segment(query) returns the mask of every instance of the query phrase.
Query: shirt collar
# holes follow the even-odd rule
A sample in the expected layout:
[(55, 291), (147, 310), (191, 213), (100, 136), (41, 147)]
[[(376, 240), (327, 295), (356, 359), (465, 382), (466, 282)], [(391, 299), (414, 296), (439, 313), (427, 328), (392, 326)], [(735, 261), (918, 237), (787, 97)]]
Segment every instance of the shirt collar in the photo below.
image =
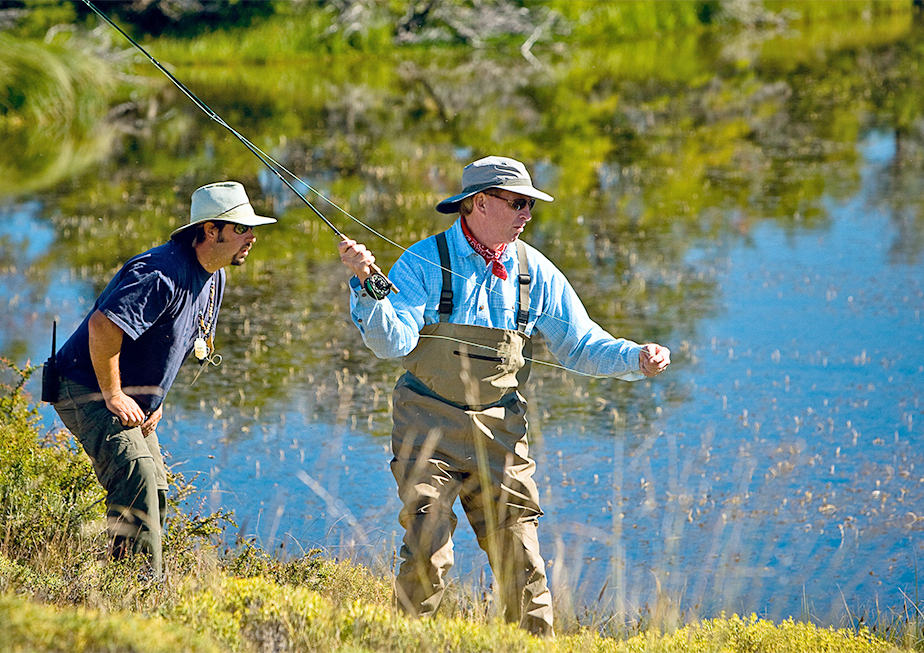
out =
[[(462, 230), (461, 223), (461, 217), (458, 217), (449, 230), (447, 235), (450, 249), (463, 256), (468, 257), (476, 257), (481, 260), (484, 260), (469, 244)], [(507, 267), (506, 262), (513, 258), (516, 251), (516, 244), (512, 243), (507, 246), (499, 261)]]

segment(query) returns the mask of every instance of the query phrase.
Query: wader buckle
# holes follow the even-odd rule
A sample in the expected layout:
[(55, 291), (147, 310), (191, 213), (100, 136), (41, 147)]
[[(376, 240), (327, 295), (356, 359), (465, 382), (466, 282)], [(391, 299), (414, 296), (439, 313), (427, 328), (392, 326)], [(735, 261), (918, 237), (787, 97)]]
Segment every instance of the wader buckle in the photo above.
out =
[[(520, 285), (521, 289), (525, 287), (528, 293), (528, 288), (531, 282), (531, 275), (528, 273), (520, 273), (518, 276), (518, 282)], [(528, 321), (529, 314), (527, 309), (526, 311), (521, 308), (517, 311), (517, 316), (516, 320), (518, 325), (522, 324), (525, 325)]]
[(438, 307), (438, 312), (441, 314), (450, 315), (453, 310), (453, 290), (442, 290), (440, 296), (440, 301)]

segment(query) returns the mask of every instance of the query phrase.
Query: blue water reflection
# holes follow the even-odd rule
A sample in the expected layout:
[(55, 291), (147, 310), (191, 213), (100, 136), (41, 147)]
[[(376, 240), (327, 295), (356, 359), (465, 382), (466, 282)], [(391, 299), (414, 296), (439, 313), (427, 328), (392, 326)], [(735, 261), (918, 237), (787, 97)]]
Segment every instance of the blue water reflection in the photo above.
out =
[(920, 427), (913, 424), (922, 402), (921, 318), (923, 266), (920, 260), (905, 264), (890, 262), (889, 252), (896, 230), (892, 216), (872, 205), (879, 166), (889, 165), (890, 139), (874, 135), (864, 149), (867, 161), (859, 194), (843, 202), (827, 201), (828, 222), (823, 229), (786, 229), (764, 222), (751, 231), (746, 242), (705, 245), (697, 255), (697, 265), (713, 266), (724, 297), (723, 314), (703, 322), (691, 348), (698, 363), (675, 373), (674, 383), (685, 385), (692, 400), (654, 425), (646, 441), (639, 433), (627, 434), (625, 450), (611, 456), (616, 472), (590, 457), (584, 464), (596, 474), (621, 474), (627, 598), (632, 605), (650, 600), (651, 574), (658, 576), (663, 590), (711, 613), (721, 609), (766, 612), (774, 617), (809, 612), (826, 620), (843, 609), (844, 596), (850, 605), (901, 604), (901, 592), (915, 596), (915, 561), (921, 550), (922, 461)]
[(88, 298), (91, 303), (96, 299), (89, 296), (90, 287), (74, 277), (70, 269), (52, 261), (52, 248), (56, 235), (54, 228), (48, 221), (42, 220), (46, 207), (36, 199), (28, 201), (0, 203), (0, 355), (40, 362), (49, 355), (51, 347), (51, 324), (54, 319), (70, 324), (82, 319)]

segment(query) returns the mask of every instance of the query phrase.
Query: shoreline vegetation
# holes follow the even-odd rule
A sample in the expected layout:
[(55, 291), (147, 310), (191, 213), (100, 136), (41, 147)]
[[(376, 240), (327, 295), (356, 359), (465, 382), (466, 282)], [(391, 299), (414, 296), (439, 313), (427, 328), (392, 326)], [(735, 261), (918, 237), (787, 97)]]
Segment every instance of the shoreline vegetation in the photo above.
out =
[[(392, 559), (375, 568), (329, 558), (320, 549), (283, 557), (244, 540), (228, 545), (223, 536), (235, 517), (225, 512), (210, 513), (194, 502), (196, 479), (172, 478), (164, 582), (147, 579), (138, 560), (104, 564), (103, 494), (79, 445), (66, 431), (46, 432), (24, 384), (39, 368), (0, 360), (0, 653), (22, 651), (468, 651), (855, 651), (924, 650), (924, 620), (916, 596), (904, 613), (855, 614), (848, 604), (849, 624), (815, 625), (809, 613), (777, 624), (749, 614), (707, 619), (677, 611), (668, 596), (658, 605), (640, 606), (629, 616), (559, 610), (556, 640), (543, 642), (496, 620), (491, 600), (468, 588), (454, 587), (440, 618), (423, 621), (406, 620), (391, 606)], [(322, 3), (244, 3), (246, 23), (218, 29), (222, 12), (184, 19), (189, 31), (177, 34), (169, 14), (119, 15), (147, 44), (157, 42), (157, 58), (177, 66), (283, 63), (300, 58), (357, 53), (387, 56), (400, 48), (508, 48), (512, 56), (527, 58), (542, 47), (555, 55), (571, 44), (597, 43), (603, 35), (642, 40), (667, 31), (764, 30), (769, 33), (798, 26), (862, 23), (874, 15), (904, 18), (914, 11), (912, 2), (777, 2), (597, 3), (558, 1), (514, 3), (447, 1), (438, 13), (429, 2), (409, 3), (417, 11), (369, 0), (342, 3), (339, 12)], [(8, 145), (0, 158), (0, 194), (49, 186), (107, 150), (116, 133), (135, 129), (128, 98), (143, 94), (155, 75), (128, 67), (125, 45), (96, 25), (79, 3), (50, 2), (6, 9), (7, 34), (0, 33), (0, 65), (9, 68), (0, 78), (0, 132)], [(485, 18), (470, 8), (486, 7), (505, 28), (480, 41), (472, 28)], [(53, 108), (72, 107), (63, 115)]]

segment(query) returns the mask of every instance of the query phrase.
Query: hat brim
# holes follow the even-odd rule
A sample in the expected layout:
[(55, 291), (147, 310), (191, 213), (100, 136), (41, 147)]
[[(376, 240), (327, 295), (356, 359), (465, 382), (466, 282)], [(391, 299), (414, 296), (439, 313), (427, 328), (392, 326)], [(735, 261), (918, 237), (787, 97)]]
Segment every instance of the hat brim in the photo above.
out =
[(276, 223), (277, 219), (268, 217), (256, 215), (251, 205), (247, 204), (232, 209), (219, 215), (201, 217), (175, 230), (171, 234), (171, 238), (191, 227), (208, 222), (215, 222), (219, 221), (245, 225), (250, 227), (254, 227), (269, 224)]
[(468, 188), (461, 193), (443, 200), (436, 206), (436, 210), (441, 213), (448, 214), (456, 213), (459, 207), (459, 203), (466, 198), (492, 188), (498, 188), (548, 202), (552, 202), (555, 198), (529, 185), (525, 184), (507, 183), (491, 183), (480, 186)]

